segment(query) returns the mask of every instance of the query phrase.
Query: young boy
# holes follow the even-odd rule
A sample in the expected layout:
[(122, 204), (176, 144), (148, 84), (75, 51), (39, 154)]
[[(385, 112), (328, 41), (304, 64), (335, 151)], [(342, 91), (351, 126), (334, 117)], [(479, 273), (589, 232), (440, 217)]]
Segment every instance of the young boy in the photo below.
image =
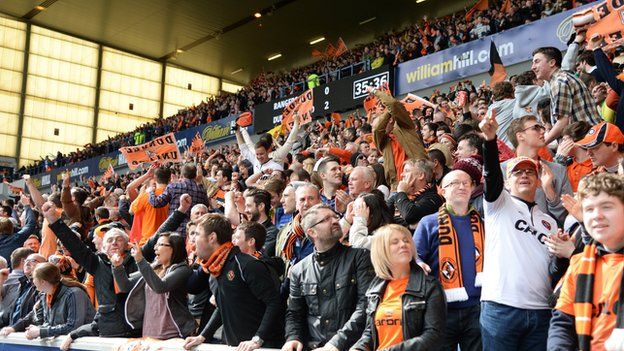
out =
[[(624, 293), (623, 289), (624, 253), (624, 226), (620, 225), (624, 214), (624, 178), (618, 175), (606, 173), (601, 173), (584, 178), (580, 183), (578, 194), (583, 213), (583, 223), (591, 238), (583, 252), (573, 256), (568, 270), (563, 279), (561, 293), (551, 319), (548, 342), (548, 350), (616, 350), (620, 350), (624, 345)], [(612, 348), (612, 344), (620, 345)]]

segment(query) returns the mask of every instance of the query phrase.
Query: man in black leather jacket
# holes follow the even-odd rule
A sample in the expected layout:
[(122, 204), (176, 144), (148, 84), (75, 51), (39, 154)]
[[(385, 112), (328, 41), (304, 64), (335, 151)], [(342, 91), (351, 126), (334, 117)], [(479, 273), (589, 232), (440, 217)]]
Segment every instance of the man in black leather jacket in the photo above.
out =
[(282, 349), (284, 351), (295, 351), (304, 348), (317, 349), (329, 351), (346, 350), (358, 340), (365, 327), (366, 292), (374, 275), (370, 259), (370, 253), (366, 250), (343, 246), (339, 241), (342, 234), (338, 220), (339, 216), (327, 205), (316, 205), (307, 211), (302, 220), (302, 227), (306, 234), (314, 243), (314, 254), (307, 256), (290, 270), (290, 292), (286, 322), (286, 342)]

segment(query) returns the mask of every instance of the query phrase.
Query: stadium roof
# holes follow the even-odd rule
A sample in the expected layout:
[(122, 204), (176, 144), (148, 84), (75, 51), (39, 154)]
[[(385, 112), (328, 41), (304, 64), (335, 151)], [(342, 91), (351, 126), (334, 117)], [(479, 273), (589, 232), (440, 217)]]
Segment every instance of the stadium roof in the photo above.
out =
[[(358, 43), (370, 42), (373, 38), (391, 29), (402, 27), (427, 15), (431, 17), (443, 16), (471, 5), (471, 0), (418, 0), (374, 1), (318, 0), (46, 0), (1, 0), (0, 12), (35, 24), (157, 60), (167, 60), (171, 63), (239, 83), (245, 83), (262, 71), (272, 71), (297, 67), (313, 62), (312, 49), (324, 50), (328, 43), (335, 44), (340, 36), (351, 49)], [(320, 37), (327, 38), (318, 44), (310, 45), (310, 41)], [(268, 57), (279, 53), (283, 54), (279, 59), (268, 61)], [(261, 13), (258, 19), (254, 13)]]

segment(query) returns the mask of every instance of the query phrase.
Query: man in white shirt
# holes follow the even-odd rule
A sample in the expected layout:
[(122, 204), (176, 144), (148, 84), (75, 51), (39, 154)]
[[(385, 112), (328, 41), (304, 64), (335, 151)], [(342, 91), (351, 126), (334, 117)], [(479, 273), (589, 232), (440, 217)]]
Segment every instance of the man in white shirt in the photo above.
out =
[(498, 150), (496, 142), (496, 133), (498, 124), (495, 118), (489, 115), (479, 125), (486, 139), (483, 146), (485, 186), (484, 190), (485, 240), (483, 279), (481, 299), (482, 303), (480, 321), (482, 333), (483, 350), (546, 350), (549, 324), (551, 313), (547, 299), (552, 294), (548, 269), (549, 263), (549, 253), (545, 243), (546, 239), (557, 232), (557, 223), (553, 218), (541, 211), (535, 202), (536, 191), (542, 182), (552, 182), (553, 172), (541, 172), (537, 161), (527, 157), (517, 157), (509, 161), (506, 168), (507, 182), (503, 183), (503, 176), (498, 159)]

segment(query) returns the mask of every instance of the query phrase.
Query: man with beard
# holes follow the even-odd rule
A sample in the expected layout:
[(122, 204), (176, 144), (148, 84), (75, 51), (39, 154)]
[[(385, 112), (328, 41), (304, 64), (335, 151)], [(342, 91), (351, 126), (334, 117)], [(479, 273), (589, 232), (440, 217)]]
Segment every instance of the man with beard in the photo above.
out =
[(230, 346), (237, 346), (245, 350), (252, 350), (262, 347), (277, 347), (282, 339), (279, 324), (274, 322), (280, 317), (279, 282), (270, 272), (264, 263), (252, 256), (242, 253), (232, 242), (232, 227), (230, 222), (225, 216), (218, 214), (208, 214), (200, 219), (197, 228), (196, 249), (201, 265), (193, 274), (187, 284), (197, 287), (201, 285), (208, 288), (210, 276), (217, 280), (216, 290), (211, 288), (216, 298), (218, 308), (199, 336), (186, 338), (184, 348), (189, 349), (204, 342), (217, 328), (222, 323), (225, 342)]
[(262, 250), (263, 253), (268, 256), (272, 256), (275, 251), (276, 241), (278, 230), (272, 222), (270, 217), (271, 201), (271, 196), (268, 191), (260, 189), (252, 189), (244, 193), (245, 204), (244, 215), (246, 221), (257, 222), (263, 225), (267, 231), (266, 240)]
[(373, 276), (373, 271), (368, 250), (343, 246), (338, 240), (343, 236), (339, 223), (339, 216), (328, 206), (320, 204), (308, 209), (301, 222), (304, 233), (314, 242), (314, 254), (308, 256), (292, 268), (289, 274), (290, 280), (290, 293), (286, 321), (286, 342), (281, 351), (299, 351), (306, 348), (328, 351), (346, 350), (354, 344), (362, 334), (365, 326), (366, 292)]

